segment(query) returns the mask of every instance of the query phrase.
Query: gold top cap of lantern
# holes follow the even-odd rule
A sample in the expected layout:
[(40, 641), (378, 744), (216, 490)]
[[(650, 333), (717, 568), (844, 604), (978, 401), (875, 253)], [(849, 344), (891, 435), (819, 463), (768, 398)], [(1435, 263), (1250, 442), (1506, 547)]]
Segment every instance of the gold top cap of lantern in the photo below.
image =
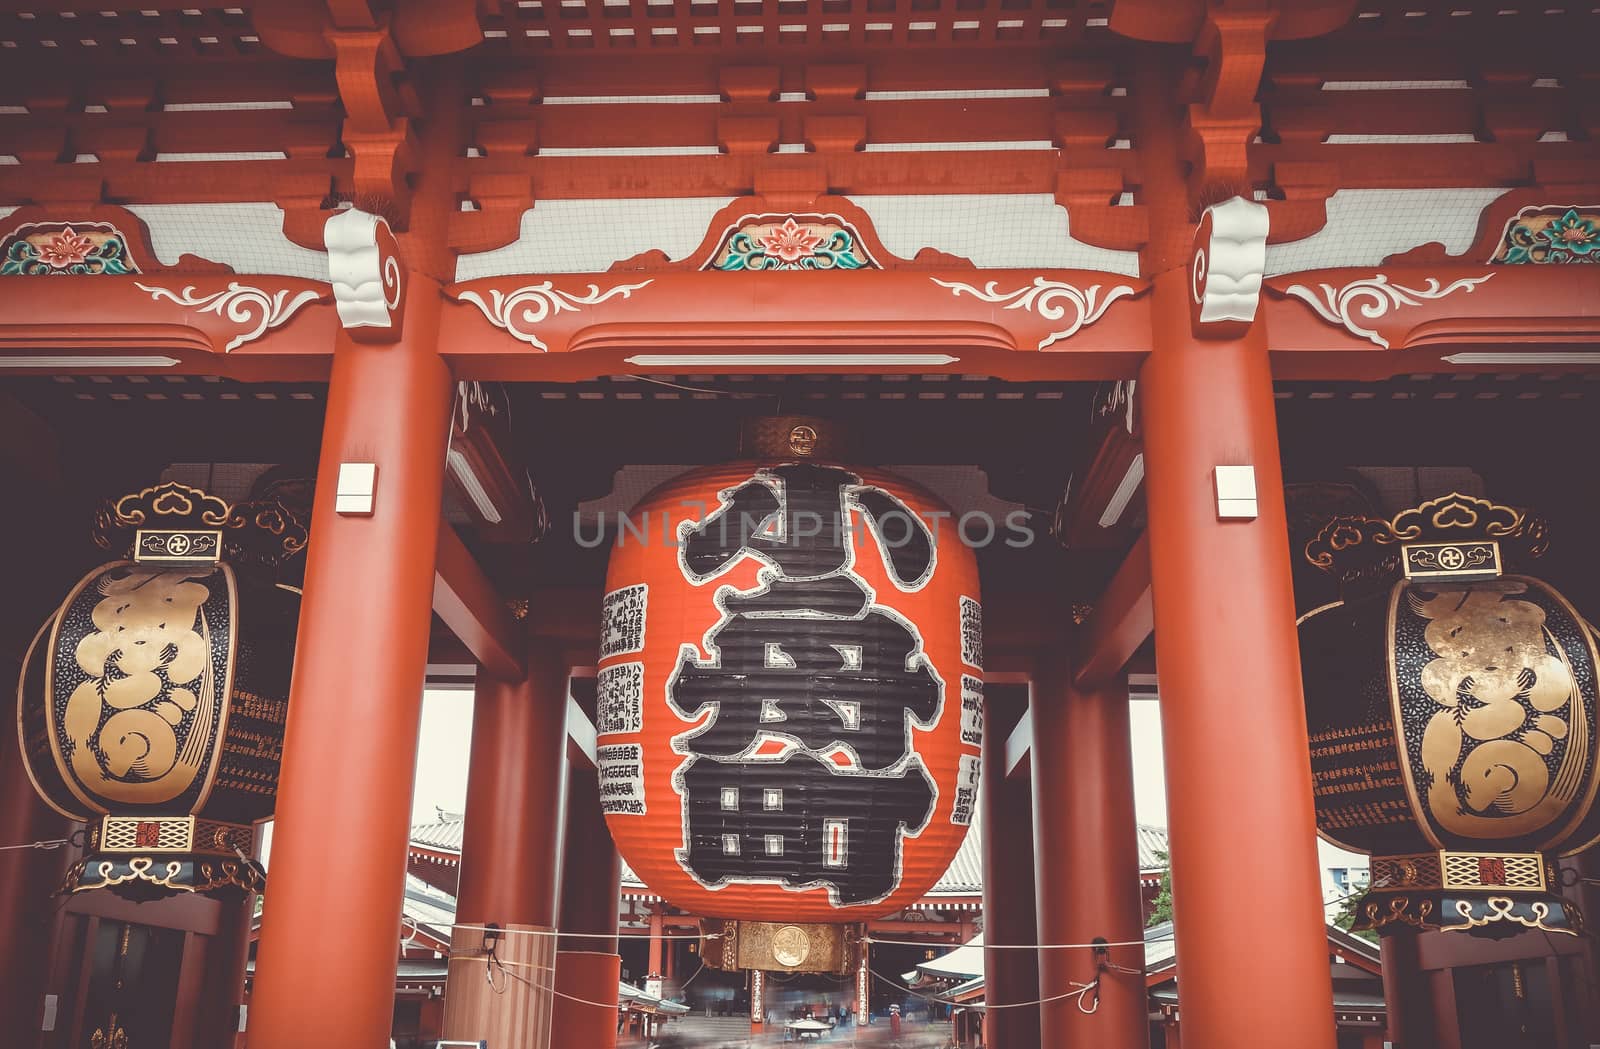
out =
[(307, 529), (296, 513), (274, 496), (233, 504), (193, 486), (169, 481), (106, 501), (97, 513), (93, 534), (96, 545), (143, 563), (227, 563), (276, 567), (302, 552), (307, 542)]
[(1513, 561), (1532, 561), (1547, 551), (1549, 540), (1546, 520), (1527, 511), (1455, 491), (1402, 511), (1387, 521), (1362, 515), (1336, 515), (1304, 546), (1304, 555), (1311, 564), (1349, 585), (1381, 582), (1401, 575), (1410, 579), (1448, 579), (1463, 582), (1500, 576), (1504, 568), (1503, 557)]

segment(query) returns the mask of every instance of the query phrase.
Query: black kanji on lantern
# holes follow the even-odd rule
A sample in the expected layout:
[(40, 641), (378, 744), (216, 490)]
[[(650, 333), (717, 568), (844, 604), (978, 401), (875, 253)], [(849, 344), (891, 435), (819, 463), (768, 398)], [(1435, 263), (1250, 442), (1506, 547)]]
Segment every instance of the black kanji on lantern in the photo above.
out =
[(882, 899), (899, 884), (902, 835), (927, 825), (936, 799), (936, 786), (910, 745), (913, 721), (926, 727), (938, 719), (944, 686), (926, 657), (916, 627), (873, 601), (872, 591), (854, 569), (857, 552), (849, 524), (855, 511), (867, 521), (890, 575), (906, 590), (925, 585), (935, 565), (934, 540), (924, 523), (898, 498), (837, 467), (792, 464), (765, 469), (724, 495), (724, 503), (702, 523), (686, 525), (680, 535), (682, 570), (700, 584), (750, 555), (766, 563), (757, 586), (744, 592), (724, 588), (715, 599), (724, 616), (706, 637), (709, 661), (686, 652), (668, 685), (668, 700), (684, 718), (705, 723), (674, 741), (690, 757), (675, 778), (687, 815), (682, 863), (704, 884), (773, 879), (795, 889), (824, 883), (841, 905)]

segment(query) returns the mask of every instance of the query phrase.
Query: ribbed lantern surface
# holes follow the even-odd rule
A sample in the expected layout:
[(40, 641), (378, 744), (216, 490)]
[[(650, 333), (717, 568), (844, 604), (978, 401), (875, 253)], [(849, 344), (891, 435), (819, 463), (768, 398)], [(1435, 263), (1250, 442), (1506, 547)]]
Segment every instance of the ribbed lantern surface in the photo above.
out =
[(981, 743), (981, 607), (975, 556), (960, 540), (948, 509), (925, 491), (882, 471), (807, 461), (744, 461), (689, 471), (644, 497), (610, 555), (599, 669), (597, 718), (602, 799), (610, 828), (625, 858), (651, 890), (686, 910), (706, 917), (793, 922), (854, 922), (890, 913), (920, 898), (945, 871), (973, 818)]

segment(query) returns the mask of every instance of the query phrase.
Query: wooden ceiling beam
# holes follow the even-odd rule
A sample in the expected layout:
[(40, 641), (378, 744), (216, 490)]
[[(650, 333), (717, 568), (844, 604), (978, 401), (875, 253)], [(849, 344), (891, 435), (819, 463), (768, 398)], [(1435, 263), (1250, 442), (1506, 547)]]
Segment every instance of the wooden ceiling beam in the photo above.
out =
[(511, 616), (504, 601), (453, 527), (447, 522), (440, 521), (433, 607), (439, 617), (472, 654), (483, 671), (505, 680), (518, 680), (525, 673), (526, 659), (523, 627)]
[(1120, 672), (1154, 631), (1153, 604), (1147, 533), (1141, 533), (1097, 603), (1078, 638), (1073, 659), (1075, 689), (1088, 690), (1107, 681)]

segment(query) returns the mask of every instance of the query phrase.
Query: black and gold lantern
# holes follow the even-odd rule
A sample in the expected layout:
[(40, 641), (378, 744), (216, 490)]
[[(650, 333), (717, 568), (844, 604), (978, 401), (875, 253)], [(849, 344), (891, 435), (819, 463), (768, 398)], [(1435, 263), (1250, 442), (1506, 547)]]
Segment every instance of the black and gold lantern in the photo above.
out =
[(75, 892), (105, 887), (136, 899), (182, 892), (260, 891), (264, 872), (250, 857), (254, 823), (272, 815), (299, 607), (299, 591), (273, 582), (276, 568), (304, 548), (307, 532), (294, 513), (274, 497), (235, 505), (183, 484), (165, 483), (106, 504), (96, 522), (95, 541), (125, 558), (97, 566), (77, 584), (35, 638), (25, 659), (19, 691), (18, 720), (22, 753), (35, 788), (53, 809), (88, 824), (85, 857), (70, 870), (64, 889)]
[(1339, 578), (1344, 599), (1302, 616), (1299, 632), (1319, 830), (1334, 844), (1372, 855), (1370, 887), (1356, 909), (1356, 928), (1392, 932), (1406, 927), (1466, 931), (1495, 938), (1529, 927), (1575, 934), (1581, 919), (1560, 893), (1555, 857), (1580, 851), (1600, 837), (1600, 814), (1593, 805), (1597, 786), (1597, 651), (1594, 629), (1553, 586), (1534, 577), (1507, 572), (1541, 557), (1549, 543), (1543, 521), (1520, 510), (1453, 492), (1386, 521), (1360, 516), (1335, 516), (1304, 549), (1309, 561)]

